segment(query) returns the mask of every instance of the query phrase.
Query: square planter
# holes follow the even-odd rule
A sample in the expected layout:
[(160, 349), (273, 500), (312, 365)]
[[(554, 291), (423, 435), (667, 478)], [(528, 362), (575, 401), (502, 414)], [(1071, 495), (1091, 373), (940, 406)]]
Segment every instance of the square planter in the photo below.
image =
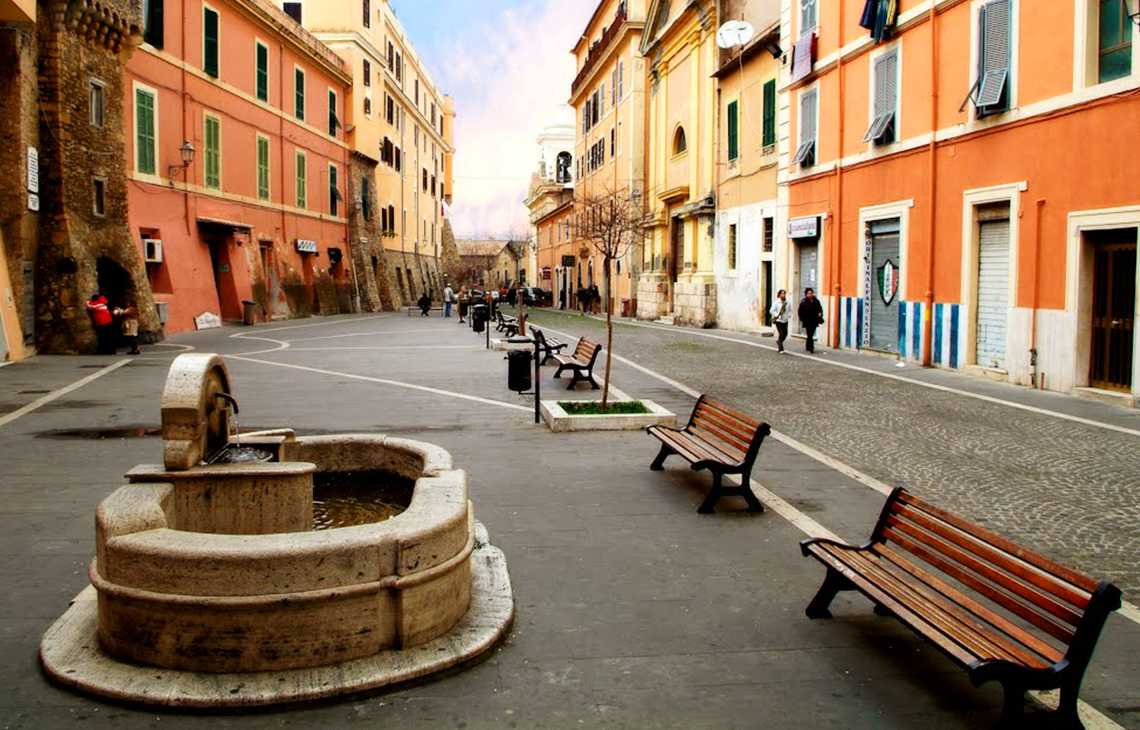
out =
[(653, 425), (675, 426), (677, 416), (652, 401), (644, 400), (640, 401), (651, 412), (640, 414), (570, 415), (554, 400), (549, 401), (543, 400), (540, 405), (543, 418), (553, 432), (623, 430), (642, 430)]

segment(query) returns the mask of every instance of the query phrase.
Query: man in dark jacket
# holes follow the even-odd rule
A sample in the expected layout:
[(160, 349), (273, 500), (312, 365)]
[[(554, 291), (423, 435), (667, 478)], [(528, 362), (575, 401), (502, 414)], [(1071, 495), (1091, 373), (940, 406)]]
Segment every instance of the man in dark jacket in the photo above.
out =
[(808, 352), (814, 352), (814, 338), (817, 327), (823, 324), (824, 320), (822, 307), (820, 301), (814, 296), (814, 289), (807, 288), (798, 308), (798, 315), (800, 322), (806, 331), (806, 348)]

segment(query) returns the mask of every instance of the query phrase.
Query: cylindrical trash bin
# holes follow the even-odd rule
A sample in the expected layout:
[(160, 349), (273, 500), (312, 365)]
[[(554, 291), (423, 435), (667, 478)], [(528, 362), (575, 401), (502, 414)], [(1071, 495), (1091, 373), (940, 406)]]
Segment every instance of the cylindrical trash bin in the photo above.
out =
[(247, 301), (242, 301), (243, 313), (243, 325), (250, 326), (256, 324), (257, 306), (258, 308), (257, 302)]
[(508, 389), (519, 393), (530, 390), (532, 386), (531, 371), (532, 354), (528, 351), (516, 350), (507, 352), (508, 366)]
[(473, 309), (473, 328), (476, 333), (483, 333), (488, 317), (488, 307), (484, 304), (478, 304)]

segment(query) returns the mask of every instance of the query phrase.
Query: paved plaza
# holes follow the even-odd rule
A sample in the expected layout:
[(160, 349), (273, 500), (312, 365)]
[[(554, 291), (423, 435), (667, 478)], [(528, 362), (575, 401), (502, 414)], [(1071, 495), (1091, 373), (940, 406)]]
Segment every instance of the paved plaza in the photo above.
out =
[[(553, 434), (533, 422), (533, 405), (507, 390), (505, 358), (456, 320), (398, 315), (345, 316), (181, 335), (135, 359), (42, 357), (0, 369), (0, 435), (5, 439), (0, 477), (3, 565), (0, 726), (223, 727), (375, 726), (409, 728), (992, 728), (1002, 703), (998, 685), (973, 689), (963, 672), (892, 619), (875, 616), (868, 600), (842, 593), (830, 621), (809, 621), (802, 612), (824, 576), (822, 566), (799, 553), (798, 540), (821, 528), (853, 542), (865, 539), (883, 502), (881, 490), (899, 484), (1021, 543), (1123, 588), (1129, 605), (1110, 619), (1081, 691), (1087, 728), (1140, 727), (1140, 507), (1140, 419), (1132, 411), (849, 354), (777, 355), (769, 340), (745, 334), (618, 324), (612, 384), (686, 415), (697, 392), (709, 392), (770, 423), (779, 436), (765, 443), (753, 477), (772, 495), (763, 514), (746, 513), (742, 499), (725, 498), (712, 517), (695, 513), (710, 480), (672, 459), (662, 474), (648, 471), (658, 443), (641, 432)], [(302, 433), (380, 432), (440, 444), (467, 473), (476, 515), (506, 555), (516, 595), (515, 629), (485, 661), (455, 676), (368, 697), (268, 713), (203, 717), (113, 705), (54, 688), (41, 674), (36, 653), (40, 636), (87, 583), (87, 568), (94, 551), (94, 508), (135, 464), (160, 462), (159, 399), (172, 357), (190, 349), (224, 354), (235, 386), (241, 430), (291, 427)], [(550, 331), (603, 339), (605, 326), (590, 318), (541, 311), (534, 318)], [(543, 397), (560, 397), (562, 389), (544, 368)]]

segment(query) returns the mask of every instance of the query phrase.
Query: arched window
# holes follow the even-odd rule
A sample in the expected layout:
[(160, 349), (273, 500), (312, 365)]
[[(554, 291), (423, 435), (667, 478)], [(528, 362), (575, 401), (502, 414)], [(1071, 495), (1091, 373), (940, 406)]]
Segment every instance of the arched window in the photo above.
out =
[(678, 126), (675, 132), (673, 143), (673, 154), (681, 154), (687, 151), (687, 141), (685, 132), (683, 126)]
[(565, 151), (560, 153), (557, 157), (556, 183), (571, 183), (571, 175), (570, 171), (572, 162), (572, 157), (570, 153)]

